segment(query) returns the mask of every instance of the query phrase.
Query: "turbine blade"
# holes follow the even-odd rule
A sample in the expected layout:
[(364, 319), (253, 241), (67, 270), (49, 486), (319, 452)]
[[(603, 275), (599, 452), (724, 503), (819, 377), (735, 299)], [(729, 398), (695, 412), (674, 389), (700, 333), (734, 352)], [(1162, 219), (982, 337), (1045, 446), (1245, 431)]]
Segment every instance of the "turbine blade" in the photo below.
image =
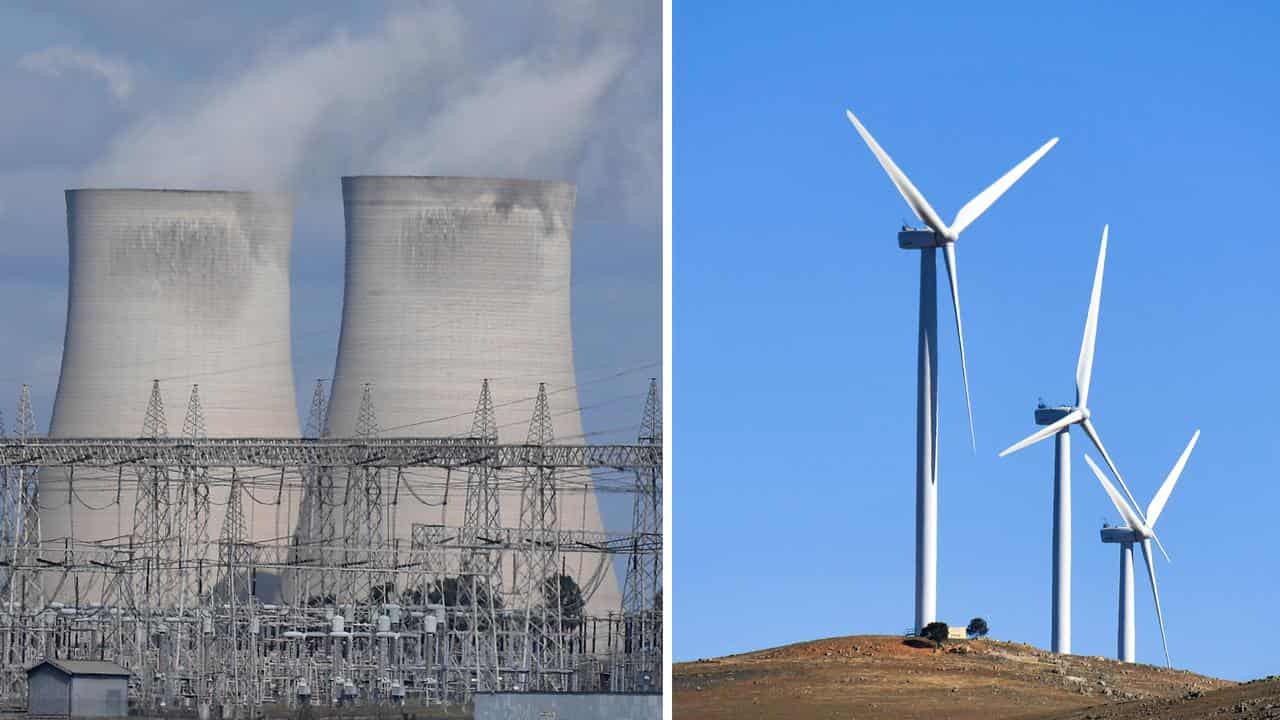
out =
[(1083, 413), (1078, 410), (1074, 410), (1050, 425), (1044, 427), (1000, 452), (998, 457), (1003, 457), (1052, 436), (1063, 428), (1082, 419)]
[(1076, 374), (1077, 392), (1077, 407), (1086, 407), (1089, 391), (1096, 340), (1099, 308), (1108, 236), (1109, 226), (1104, 225), (1101, 243), (1090, 300), (1083, 338), (1079, 356)]
[(850, 110), (846, 110), (847, 116), (886, 172), (904, 199), (919, 219), (940, 235), (948, 236), (948, 228), (922, 195)]
[(1168, 668), (1172, 666), (1168, 648), (1166, 634), (1153, 561), (1150, 548), (1150, 541), (1145, 539), (1140, 543), (1147, 568), (1153, 596), (1161, 633), (1161, 637)]
[(1146, 514), (1148, 524), (1153, 528), (1186, 464), (1192, 451), (1198, 440), (1201, 431), (1196, 430), (1193, 436), (1148, 507)]
[(1130, 529), (1140, 532), (1145, 526), (1128, 503), (1086, 452), (1084, 456), (1087, 464), (1093, 472), (1118, 511)]
[(1029, 169), (1059, 141), (1055, 136), (962, 207), (955, 217), (950, 229), (953, 236), (957, 236), (975, 220), (979, 217), (1017, 181)]
[(960, 350), (960, 355), (968, 415), (972, 449), (976, 454), (976, 437), (974, 427), (969, 385), (967, 377), (967, 365), (961, 317), (957, 272), (957, 266), (954, 243), (946, 243), (943, 248), (949, 279)]
[(1166, 561), (1172, 563), (1171, 558), (1164, 547), (1158, 536), (1148, 527), (1148, 529), (1151, 533), (1150, 537), (1155, 541), (1156, 545), (1160, 550), (1162, 554), (1166, 559)]
[(1082, 421), (1081, 426), (1102, 456), (1128, 498), (1133, 508), (1145, 524), (1146, 520), (1138, 503), (1129, 489), (1104, 446), (1099, 435), (1090, 420), (1086, 418)]

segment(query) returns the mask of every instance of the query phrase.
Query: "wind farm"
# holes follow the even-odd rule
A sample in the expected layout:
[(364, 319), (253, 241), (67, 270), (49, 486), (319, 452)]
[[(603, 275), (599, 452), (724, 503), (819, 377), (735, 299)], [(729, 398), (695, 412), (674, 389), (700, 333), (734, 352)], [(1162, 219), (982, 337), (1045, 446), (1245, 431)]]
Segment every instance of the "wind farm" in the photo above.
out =
[[(937, 248), (943, 249), (955, 318), (971, 445), (977, 451), (961, 315), (955, 246), (961, 232), (985, 212), (1059, 141), (1055, 136), (962, 207), (950, 225), (945, 224), (924, 197), (850, 109), (845, 114), (918, 219), (928, 227), (921, 229), (906, 227), (899, 233), (899, 247), (921, 250), (917, 402), (915, 618), (910, 633), (924, 635), (936, 620), (938, 440), (936, 289), (935, 257)], [(1070, 427), (1078, 425), (1101, 455), (1124, 493), (1123, 497), (1088, 456), (1084, 456), (1134, 538), (1128, 545), (1130, 561), (1134, 541), (1141, 546), (1148, 570), (1167, 663), (1171, 667), (1151, 552), (1151, 541), (1169, 558), (1152, 527), (1199, 436), (1199, 430), (1144, 515), (1093, 424), (1088, 406), (1098, 332), (1101, 297), (1110, 225), (1103, 229), (1075, 374), (1076, 394), (1074, 405), (1036, 408), (1035, 420), (1042, 428), (998, 453), (1000, 458), (1055, 436), (1051, 625), (1051, 651), (1068, 655), (1071, 651), (1071, 514)], [(1124, 587), (1121, 588), (1121, 633), (1131, 632), (1132, 612), (1124, 613)], [(1122, 649), (1121, 660), (1133, 661)]]
[[(965, 359), (964, 328), (960, 318), (960, 285), (957, 277), (955, 246), (961, 232), (981, 216), (1060, 140), (1054, 136), (962, 208), (948, 226), (853, 112), (845, 109), (847, 117), (924, 228), (903, 227), (898, 237), (903, 250), (920, 250), (919, 341), (916, 393), (915, 614), (911, 632), (922, 634), (937, 618), (938, 412), (936, 251), (941, 247), (950, 284), (969, 425), (970, 445), (977, 451), (968, 365)], [(1052, 652), (1071, 653), (1071, 427), (1079, 427), (1101, 456), (1124, 492), (1123, 497), (1088, 455), (1084, 457), (1123, 518), (1130, 540), (1121, 544), (1121, 554), (1128, 548), (1128, 576), (1121, 570), (1120, 607), (1120, 660), (1133, 662), (1132, 643), (1124, 640), (1133, 635), (1132, 568), (1134, 542), (1143, 549), (1167, 664), (1172, 667), (1151, 553), (1152, 540), (1168, 560), (1169, 555), (1152, 528), (1199, 437), (1199, 430), (1147, 510), (1142, 511), (1093, 424), (1089, 401), (1102, 298), (1102, 282), (1110, 225), (1104, 225), (1075, 372), (1075, 404), (1036, 408), (1036, 423), (1044, 427), (999, 452), (1002, 458), (1053, 436), (1053, 466), (1052, 583), (1050, 619)]]
[[(675, 682), (677, 717), (767, 717), (771, 711), (808, 719), (837, 708), (872, 717), (1006, 717), (1037, 706), (1047, 718), (1110, 702), (1169, 705), (1217, 692), (1224, 702), (1239, 690), (1231, 683), (1175, 669), (1171, 656), (1152, 549), (1170, 559), (1154, 528), (1201, 435), (1198, 429), (1145, 509), (1140, 506), (1098, 429), (1092, 403), (1104, 279), (1112, 227), (1103, 223), (1074, 371), (1074, 401), (1052, 406), (1040, 400), (1033, 415), (1038, 430), (998, 452), (988, 453), (976, 430), (960, 298), (956, 246), (960, 236), (1059, 142), (1051, 138), (963, 206), (948, 225), (853, 111), (845, 115), (923, 228), (904, 224), (898, 235), (899, 248), (920, 251), (916, 362), (914, 572), (912, 623), (898, 636), (864, 635), (831, 638), (676, 665)], [(1016, 535), (1050, 527), (1048, 651), (1017, 643), (987, 639), (987, 620), (976, 616), (965, 629), (939, 622), (938, 554), (939, 546), (939, 378), (936, 256), (942, 250), (955, 323), (969, 445), (977, 457), (1005, 458), (1054, 437), (1054, 456), (1047, 473), (1023, 477), (1027, 484), (1052, 479), (1052, 516), (1046, 524), (1031, 507), (1016, 516)], [(1102, 527), (1101, 542), (1121, 546), (1115, 660), (1072, 654), (1072, 428), (1078, 428), (1102, 460), (1101, 466), (1086, 452), (1083, 459), (1103, 490), (1073, 499), (1099, 509), (1104, 495), (1121, 522)], [(1133, 546), (1143, 552), (1165, 666), (1136, 666)], [(1037, 357), (1036, 372), (1047, 372), (1057, 356)], [(1067, 293), (1054, 290), (1045, 302), (1067, 302)], [(1178, 417), (1194, 415), (1194, 407), (1178, 407)], [(990, 593), (1017, 591), (992, 584)], [(907, 524), (907, 514), (896, 508), (901, 525)], [(1102, 585), (1102, 578), (1089, 578), (1090, 586)], [(1113, 444), (1123, 458), (1125, 444)], [(1111, 277), (1113, 286), (1127, 278)], [(905, 310), (894, 311), (905, 321)]]
[(1280, 304), (1280, 244), (1253, 241), (1280, 186), (1279, 96), (1258, 93), (1280, 69), (1280, 49), (1261, 42), (1280, 25), (1280, 7), (1185, 6), (1166, 14), (1119, 6), (964, 6), (926, 1), (724, 15), (689, 8), (675, 12), (687, 64), (674, 75), (673, 264), (681, 483), (673, 517), (673, 687), (677, 718), (788, 718), (1173, 719), (1280, 716), (1280, 667), (1268, 640), (1280, 589), (1271, 550), (1280, 545), (1277, 433), (1276, 309)]

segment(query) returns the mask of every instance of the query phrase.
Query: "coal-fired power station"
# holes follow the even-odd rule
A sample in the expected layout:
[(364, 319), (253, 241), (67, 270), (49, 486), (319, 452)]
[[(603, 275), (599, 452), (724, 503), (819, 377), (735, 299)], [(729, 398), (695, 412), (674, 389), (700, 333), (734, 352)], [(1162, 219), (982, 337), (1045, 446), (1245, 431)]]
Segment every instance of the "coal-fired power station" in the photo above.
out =
[[(582, 429), (571, 320), (572, 242), (576, 189), (572, 183), (513, 179), (359, 176), (342, 178), (346, 249), (342, 313), (332, 377), (317, 381), (304, 425), (299, 411), (291, 345), (292, 200), (283, 194), (192, 190), (86, 189), (66, 191), (69, 282), (65, 345), (48, 438), (39, 436), (24, 385), (12, 435), (0, 424), (0, 685), (0, 704), (10, 708), (28, 695), (27, 672), (37, 658), (103, 661), (127, 678), (130, 710), (202, 717), (257, 716), (270, 707), (468, 705), (485, 693), (608, 693), (632, 699), (662, 691), (662, 410), (656, 378), (636, 410), (637, 434), (622, 443), (589, 443)], [(631, 502), (630, 531), (604, 530), (597, 492)]]
[[(464, 436), (470, 431), (482, 379), (489, 379), (501, 442), (524, 442), (538, 382), (546, 382), (556, 441), (583, 444), (574, 368), (570, 303), (572, 230), (576, 191), (571, 183), (505, 179), (365, 176), (342, 179), (346, 232), (346, 271), (341, 334), (328, 413), (329, 434), (339, 437), (356, 437), (363, 393), (368, 385), (380, 436)], [(414, 494), (413, 485), (433, 487), (426, 502), (399, 502), (386, 536), (409, 542), (414, 523), (461, 526), (464, 511), (460, 487), (448, 499), (433, 488), (446, 487), (443, 473), (433, 470), (403, 477), (401, 495)], [(565, 571), (582, 585), (589, 613), (619, 608), (618, 581), (606, 556), (565, 553)], [(602, 531), (601, 517), (588, 479), (588, 491), (560, 493), (558, 520), (563, 530)], [(501, 493), (502, 525), (518, 526), (521, 510), (518, 492)]]
[[(290, 255), (293, 220), (291, 199), (279, 194), (170, 190), (81, 189), (66, 191), (70, 271), (64, 351), (50, 428), (51, 438), (127, 438), (143, 436), (151, 385), (158, 379), (165, 392), (167, 435), (181, 437), (192, 384), (197, 386), (208, 437), (298, 437), (299, 427), (290, 343)], [(40, 522), (44, 548), (127, 541), (135, 522), (138, 482), (121, 482), (114, 472), (79, 470), (74, 476), (52, 469), (40, 478)], [(247, 535), (261, 541), (290, 533), (288, 501), (282, 509), (248, 503), (244, 510)], [(207, 533), (215, 541), (221, 528), (227, 486), (215, 482), (208, 504)], [(76, 589), (62, 586), (55, 595), (69, 598)], [(95, 589), (80, 587), (80, 597), (92, 597)]]

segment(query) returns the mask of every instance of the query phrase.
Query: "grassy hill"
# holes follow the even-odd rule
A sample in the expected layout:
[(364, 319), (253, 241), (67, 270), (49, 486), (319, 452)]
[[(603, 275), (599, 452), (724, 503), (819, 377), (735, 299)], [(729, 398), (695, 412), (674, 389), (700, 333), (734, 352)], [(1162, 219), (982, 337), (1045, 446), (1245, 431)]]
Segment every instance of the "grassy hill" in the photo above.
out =
[[(923, 644), (913, 645), (896, 636), (853, 636), (820, 640), (732, 656), (674, 665), (674, 715), (681, 720), (792, 718), (799, 720), (863, 718), (946, 718), (996, 720), (1003, 718), (1127, 718), (1131, 715), (1089, 715), (1092, 708), (1142, 708), (1144, 703), (1196, 702), (1219, 692), (1237, 690), (1235, 683), (1187, 672), (1087, 656), (1059, 656), (1028, 645), (990, 640), (959, 641), (937, 651)], [(1150, 709), (1145, 713), (1131, 717), (1152, 717)], [(1180, 717), (1161, 711), (1156, 716)]]

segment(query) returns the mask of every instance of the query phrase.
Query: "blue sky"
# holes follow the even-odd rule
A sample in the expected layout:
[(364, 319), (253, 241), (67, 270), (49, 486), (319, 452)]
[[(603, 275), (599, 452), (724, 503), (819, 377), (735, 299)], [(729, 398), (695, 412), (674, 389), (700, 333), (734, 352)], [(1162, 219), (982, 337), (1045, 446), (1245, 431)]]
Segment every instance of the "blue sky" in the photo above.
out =
[[(578, 183), (573, 286), (575, 353), (585, 429), (592, 441), (630, 442), (638, 432), (648, 378), (661, 371), (661, 16), (653, 3), (408, 1), (274, 3), (122, 0), (110, 3), (56, 1), (6, 3), (0, 10), (0, 281), (0, 407), (10, 419), (21, 383), (30, 383), (40, 429), (46, 428), (57, 382), (65, 318), (67, 263), (63, 189), (90, 186), (288, 190), (296, 198), (293, 261), (293, 360), (301, 413), (308, 411), (313, 379), (332, 376), (341, 313), (344, 239), (340, 179), (343, 174), (485, 175), (567, 180)], [(616, 494), (600, 498), (607, 527), (624, 530), (630, 523), (630, 499)]]
[[(676, 3), (673, 58), (674, 446), (674, 657), (683, 661), (845, 633), (899, 633), (912, 617), (915, 366), (918, 258), (896, 247), (895, 231), (910, 212), (843, 115), (850, 106), (945, 218), (1052, 135), (1062, 142), (964, 235), (957, 246), (978, 450), (970, 451), (951, 310), (940, 308), (941, 420), (939, 615), (954, 623), (984, 615), (995, 636), (1048, 647), (1052, 442), (997, 460), (996, 452), (1032, 431), (1036, 398), (1069, 403), (1101, 228), (1112, 226), (1091, 398), (1094, 420), (1136, 496), (1146, 504), (1197, 427), (1203, 437), (1156, 527), (1174, 560), (1156, 565), (1175, 666), (1238, 680), (1278, 672), (1264, 632), (1280, 596), (1274, 553), (1280, 530), (1267, 511), (1280, 501), (1274, 405), (1280, 386), (1273, 364), (1280, 250), (1270, 237), (1280, 164), (1277, 10), (1265, 3), (1168, 3), (1143, 9), (1092, 3), (1033, 10), (1031, 4), (801, 3), (732, 7)], [(1075, 435), (1074, 447), (1074, 651), (1111, 657), (1115, 651), (1118, 551), (1097, 539), (1102, 522), (1119, 518), (1083, 461), (1084, 435)], [(1145, 572), (1137, 585), (1138, 660), (1164, 661)]]

